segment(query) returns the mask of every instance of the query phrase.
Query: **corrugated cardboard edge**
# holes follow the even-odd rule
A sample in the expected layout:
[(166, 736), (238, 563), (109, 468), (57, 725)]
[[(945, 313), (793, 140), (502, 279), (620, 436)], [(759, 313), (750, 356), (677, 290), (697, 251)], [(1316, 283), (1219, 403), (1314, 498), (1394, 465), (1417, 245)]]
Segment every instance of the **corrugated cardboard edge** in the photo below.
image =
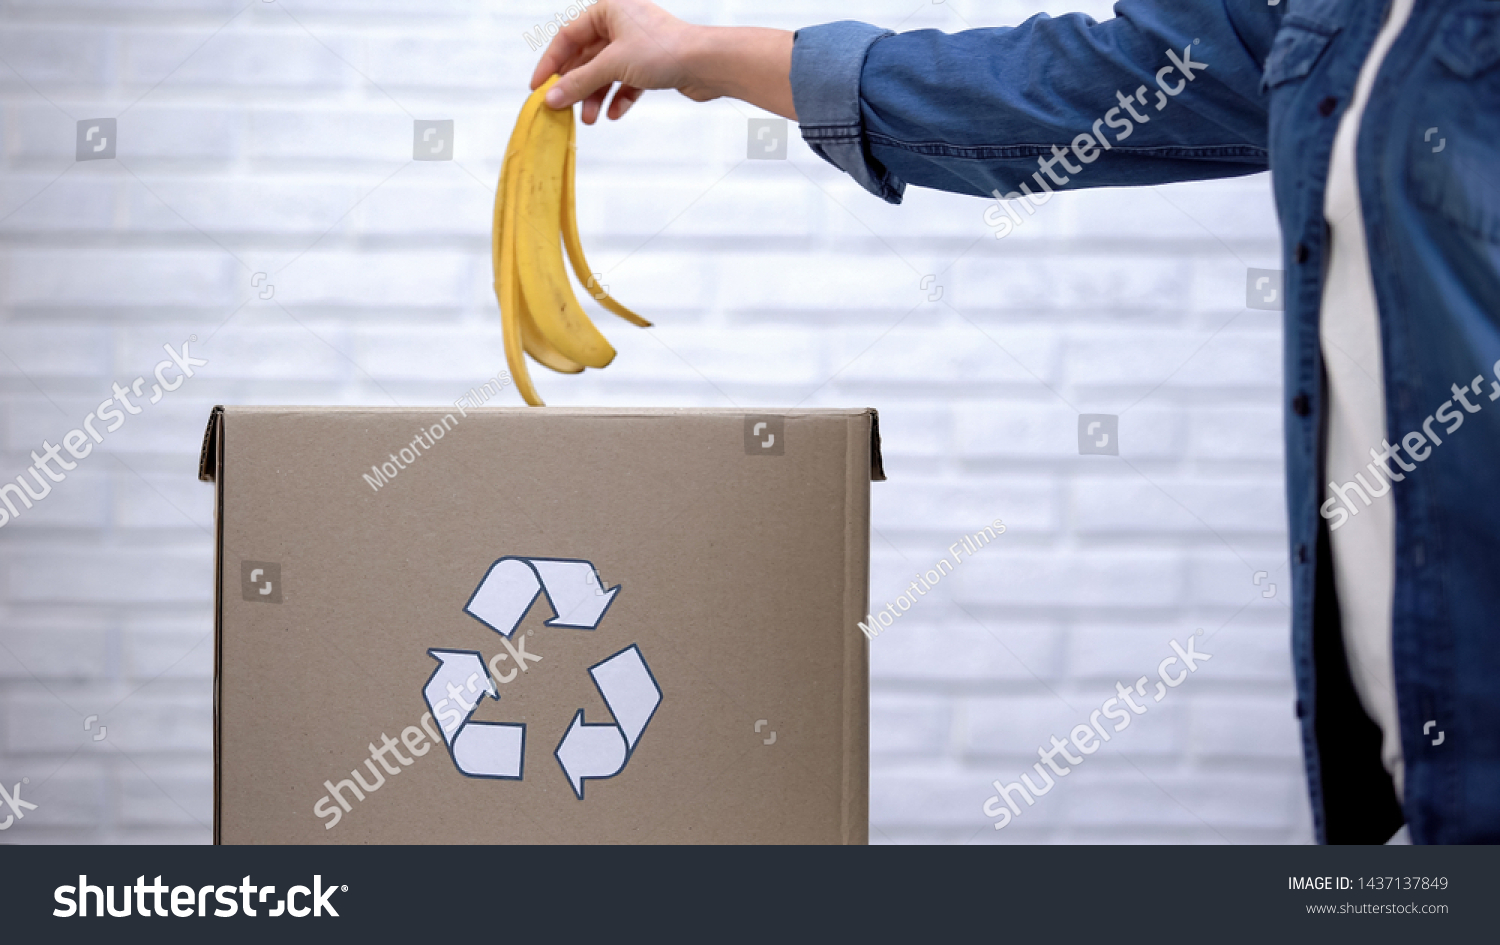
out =
[(860, 416), (850, 419), (847, 447), (845, 537), (845, 588), (844, 615), (839, 630), (844, 640), (843, 721), (843, 805), (841, 839), (844, 844), (868, 844), (869, 743), (868, 738), (868, 640), (855, 628), (865, 616), (868, 600), (870, 529), (869, 482), (885, 480), (881, 463), (877, 411), (870, 409)]
[[(221, 454), (217, 446), (222, 438), (222, 419), (225, 409), (223, 405), (213, 407), (205, 432), (200, 452), (199, 479), (205, 482), (216, 482)], [(869, 419), (869, 458), (868, 475), (870, 481), (885, 481), (878, 412), (871, 408), (862, 413)], [(669, 416), (685, 412), (668, 408), (656, 409), (616, 409), (594, 410), (583, 408), (540, 408), (559, 415)], [(419, 411), (425, 409), (424, 404), (410, 407), (291, 407), (235, 408), (291, 413), (312, 411), (327, 412), (396, 412)], [(529, 412), (538, 408), (480, 408), (475, 412), (487, 412), (491, 410), (514, 410), (518, 412)], [(743, 410), (723, 410), (715, 412), (741, 415), (752, 412)], [(433, 405), (434, 411), (441, 408)], [(700, 414), (707, 411), (692, 411)]]
[(213, 732), (213, 844), (221, 844), (221, 760), (222, 740), (220, 728), (222, 639), (223, 589), (223, 488), (217, 481), (223, 458), (223, 436), (222, 431), (224, 407), (217, 404), (212, 411), (205, 432), (199, 467), (199, 480), (215, 482), (214, 621)]
[[(838, 631), (844, 635), (843, 724), (843, 808), (841, 814), (841, 839), (844, 844), (868, 844), (868, 644), (862, 633), (851, 631), (865, 615), (868, 602), (870, 515), (867, 482), (885, 480), (877, 410), (868, 409), (849, 419), (847, 443), (844, 619)], [(213, 842), (221, 845), (221, 732), (220, 728), (223, 591), (223, 484), (219, 477), (223, 466), (225, 406), (217, 404), (211, 412), (200, 453), (199, 480), (215, 483), (215, 544), (213, 730)], [(676, 411), (618, 411), (621, 416), (662, 415)], [(423, 409), (417, 408), (376, 408), (386, 410)], [(291, 408), (289, 412), (321, 408)], [(575, 410), (577, 414), (599, 412)]]

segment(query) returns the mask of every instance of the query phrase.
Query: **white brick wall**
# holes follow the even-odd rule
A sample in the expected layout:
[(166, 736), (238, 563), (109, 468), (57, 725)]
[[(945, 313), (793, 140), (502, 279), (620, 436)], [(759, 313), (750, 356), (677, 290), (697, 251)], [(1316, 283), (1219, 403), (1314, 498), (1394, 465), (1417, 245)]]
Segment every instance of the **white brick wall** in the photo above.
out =
[[(787, 162), (744, 162), (747, 106), (650, 94), (622, 124), (580, 131), (580, 214), (591, 257), (615, 292), (658, 322), (651, 333), (612, 327), (621, 356), (607, 372), (538, 381), (554, 404), (869, 405), (881, 409), (889, 482), (874, 487), (873, 604), (881, 607), (961, 536), (1003, 516), (1010, 529), (872, 642), (872, 840), (879, 842), (1306, 842), (1310, 836), (1292, 715), (1281, 498), (1279, 314), (1244, 308), (1245, 268), (1279, 266), (1267, 179), (1060, 195), (1003, 243), (989, 238), (981, 201), (914, 190), (900, 209), (872, 199), (794, 140)], [(14, 476), (43, 438), (56, 442), (120, 382), (150, 372), (165, 344), (196, 334), (210, 367), (120, 429), (46, 500), (0, 532), (0, 776), (40, 806), (0, 842), (208, 841), (211, 812), (211, 490), (193, 479), (201, 425), (214, 402), (437, 403), (504, 367), (487, 254), (489, 217), (500, 156), (535, 58), (521, 34), (552, 17), (561, 0), (11, 0), (0, 15), (0, 472)], [(1014, 781), (1044, 746), (1201, 627), (1210, 661), (1000, 833), (980, 811), (994, 780)], [(1075, 6), (1104, 19), (1106, 3), (748, 0), (681, 2), (671, 8), (695, 21), (794, 27), (853, 16), (900, 29), (1002, 25)], [(413, 118), (455, 119), (456, 161), (410, 163)], [(1077, 455), (1078, 413), (1120, 414), (1121, 457)], [(74, 163), (75, 120), (117, 117), (117, 160)], [(267, 302), (250, 281), (260, 271), (276, 289)], [(944, 291), (936, 303), (919, 284), (928, 273)]]

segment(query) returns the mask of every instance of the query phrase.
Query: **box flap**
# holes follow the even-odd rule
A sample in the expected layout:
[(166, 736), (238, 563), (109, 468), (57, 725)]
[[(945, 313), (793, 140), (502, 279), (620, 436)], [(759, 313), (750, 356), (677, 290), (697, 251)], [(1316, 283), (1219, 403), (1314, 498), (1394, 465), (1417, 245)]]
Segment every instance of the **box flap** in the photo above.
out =
[(217, 444), (222, 417), (225, 409), (223, 405), (216, 405), (212, 411), (205, 431), (200, 454), (199, 471), (198, 479), (205, 482), (215, 482), (217, 474)]
[(878, 482), (888, 481), (883, 466), (883, 461), (878, 411), (872, 408), (869, 410), (870, 422), (870, 437), (871, 441), (870, 472), (871, 481)]
[[(199, 479), (205, 482), (215, 482), (217, 474), (217, 441), (220, 434), (220, 426), (225, 409), (223, 405), (216, 405), (212, 411), (205, 431), (200, 454)], [(868, 407), (867, 412), (870, 418), (870, 480), (877, 482), (888, 481), (884, 471), (878, 411)], [(627, 411), (623, 415), (648, 415), (653, 413), (668, 414), (679, 411), (666, 410), (656, 411)], [(300, 407), (293, 410), (317, 410), (321, 408)], [(565, 408), (541, 408), (558, 412)], [(586, 413), (590, 411), (575, 411)]]

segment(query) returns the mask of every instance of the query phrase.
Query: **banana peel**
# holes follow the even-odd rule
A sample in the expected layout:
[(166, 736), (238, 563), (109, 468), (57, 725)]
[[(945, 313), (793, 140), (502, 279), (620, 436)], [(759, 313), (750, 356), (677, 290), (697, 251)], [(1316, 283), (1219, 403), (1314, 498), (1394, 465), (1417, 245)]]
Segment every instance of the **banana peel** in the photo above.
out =
[(562, 263), (564, 248), (574, 273), (588, 293), (606, 309), (643, 328), (652, 324), (615, 300), (597, 284), (586, 260), (577, 228), (575, 175), (576, 127), (572, 109), (554, 110), (544, 106), (545, 93), (559, 80), (555, 75), (529, 96), (515, 124), (502, 167), (492, 226), (492, 258), (508, 368), (525, 401), (535, 407), (544, 404), (531, 380), (526, 357), (558, 373), (578, 374), (587, 367), (602, 368), (612, 361), (616, 353), (580, 305)]

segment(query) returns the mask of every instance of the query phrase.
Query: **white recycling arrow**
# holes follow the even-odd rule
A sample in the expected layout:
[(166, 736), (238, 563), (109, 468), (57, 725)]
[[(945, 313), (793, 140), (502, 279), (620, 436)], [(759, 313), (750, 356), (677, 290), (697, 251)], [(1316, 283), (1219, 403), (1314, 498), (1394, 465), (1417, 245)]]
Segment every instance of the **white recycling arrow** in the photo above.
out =
[(509, 639), (541, 592), (545, 592), (555, 615), (545, 626), (594, 630), (619, 590), (619, 586), (605, 590), (591, 561), (572, 559), (526, 558), (508, 556), (495, 561), (465, 607), (466, 612)]
[(456, 767), (464, 774), (475, 777), (521, 779), (523, 770), (525, 725), (470, 721), (471, 717), (486, 694), (498, 701), (500, 697), (485, 668), (482, 655), (473, 651), (429, 649), (427, 653), (440, 663), (424, 687), (424, 697), (446, 741)]
[(586, 724), (583, 720), (584, 710), (580, 708), (554, 753), (577, 797), (584, 798), (583, 780), (610, 778), (622, 771), (662, 698), (662, 693), (636, 645), (632, 645), (589, 669), (603, 700), (616, 720), (614, 724)]

